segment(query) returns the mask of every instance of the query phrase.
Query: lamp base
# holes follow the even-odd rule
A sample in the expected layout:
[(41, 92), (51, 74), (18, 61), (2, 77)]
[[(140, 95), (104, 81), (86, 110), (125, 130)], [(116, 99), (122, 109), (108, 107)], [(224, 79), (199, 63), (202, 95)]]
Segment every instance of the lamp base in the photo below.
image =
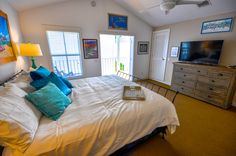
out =
[(37, 67), (36, 63), (35, 62), (35, 58), (33, 57), (31, 57), (32, 66), (30, 66), (34, 69), (38, 68)]

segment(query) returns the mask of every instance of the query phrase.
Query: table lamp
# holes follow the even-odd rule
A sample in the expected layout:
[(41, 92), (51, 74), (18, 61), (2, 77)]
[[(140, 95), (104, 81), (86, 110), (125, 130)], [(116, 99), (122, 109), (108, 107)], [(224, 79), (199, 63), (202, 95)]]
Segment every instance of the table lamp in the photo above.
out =
[(21, 45), (20, 43), (20, 55), (23, 56), (30, 56), (31, 58), (32, 64), (32, 68), (35, 69), (37, 68), (35, 61), (35, 58), (33, 57), (38, 56), (43, 56), (41, 49), (39, 44), (26, 43), (22, 43)]

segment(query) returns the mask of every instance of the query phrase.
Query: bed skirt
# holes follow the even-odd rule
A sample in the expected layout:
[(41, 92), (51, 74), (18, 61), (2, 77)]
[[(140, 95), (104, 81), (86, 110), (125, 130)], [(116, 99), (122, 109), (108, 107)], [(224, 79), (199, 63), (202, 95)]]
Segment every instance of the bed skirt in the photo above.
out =
[(159, 127), (154, 130), (151, 134), (144, 136), (144, 137), (137, 140), (131, 143), (126, 145), (109, 156), (128, 156), (129, 152), (131, 152), (134, 148), (143, 143), (154, 136), (161, 133), (163, 134), (163, 138), (166, 133), (167, 127), (167, 126), (163, 127)]

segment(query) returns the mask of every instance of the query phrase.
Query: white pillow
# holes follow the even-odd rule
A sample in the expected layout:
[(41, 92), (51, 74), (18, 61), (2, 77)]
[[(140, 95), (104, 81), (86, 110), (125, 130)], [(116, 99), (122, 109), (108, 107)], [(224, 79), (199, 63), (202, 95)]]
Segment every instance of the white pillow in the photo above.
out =
[(12, 84), (9, 84), (1, 90), (0, 91), (0, 145), (3, 146), (7, 146), (18, 151), (23, 152), (26, 150), (33, 140), (35, 134), (37, 130), (39, 122), (40, 115), (39, 113), (38, 115), (36, 110), (24, 97), (26, 94), (23, 90)]
[(31, 86), (30, 83), (32, 80), (29, 74), (30, 73), (25, 72), (27, 71), (22, 71), (18, 76), (9, 82), (9, 83), (13, 83), (17, 85), (17, 87), (21, 88), (23, 90), (28, 93), (30, 93), (34, 91), (35, 91), (34, 87)]

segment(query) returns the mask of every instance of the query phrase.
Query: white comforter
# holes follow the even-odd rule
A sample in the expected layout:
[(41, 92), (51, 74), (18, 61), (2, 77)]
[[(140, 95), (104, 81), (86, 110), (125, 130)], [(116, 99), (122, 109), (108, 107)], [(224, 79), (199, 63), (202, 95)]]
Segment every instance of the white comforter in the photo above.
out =
[[(150, 133), (157, 127), (167, 126), (172, 134), (175, 130), (175, 126), (179, 125), (178, 117), (177, 116), (174, 105), (164, 97), (145, 88), (143, 88), (146, 97), (146, 101), (126, 101), (122, 100), (123, 85), (138, 85), (115, 76), (104, 76), (102, 77), (98, 77), (76, 80), (72, 81), (73, 85), (76, 86), (73, 90), (71, 97), (73, 102), (66, 110), (59, 120), (55, 121), (50, 120), (45, 117), (41, 118), (40, 124), (33, 142), (24, 154), (28, 156), (38, 155), (59, 156), (73, 156), (77, 155), (82, 156), (96, 156), (109, 155), (125, 145), (134, 141)], [(23, 154), (6, 148), (3, 155), (8, 155), (19, 156)]]

